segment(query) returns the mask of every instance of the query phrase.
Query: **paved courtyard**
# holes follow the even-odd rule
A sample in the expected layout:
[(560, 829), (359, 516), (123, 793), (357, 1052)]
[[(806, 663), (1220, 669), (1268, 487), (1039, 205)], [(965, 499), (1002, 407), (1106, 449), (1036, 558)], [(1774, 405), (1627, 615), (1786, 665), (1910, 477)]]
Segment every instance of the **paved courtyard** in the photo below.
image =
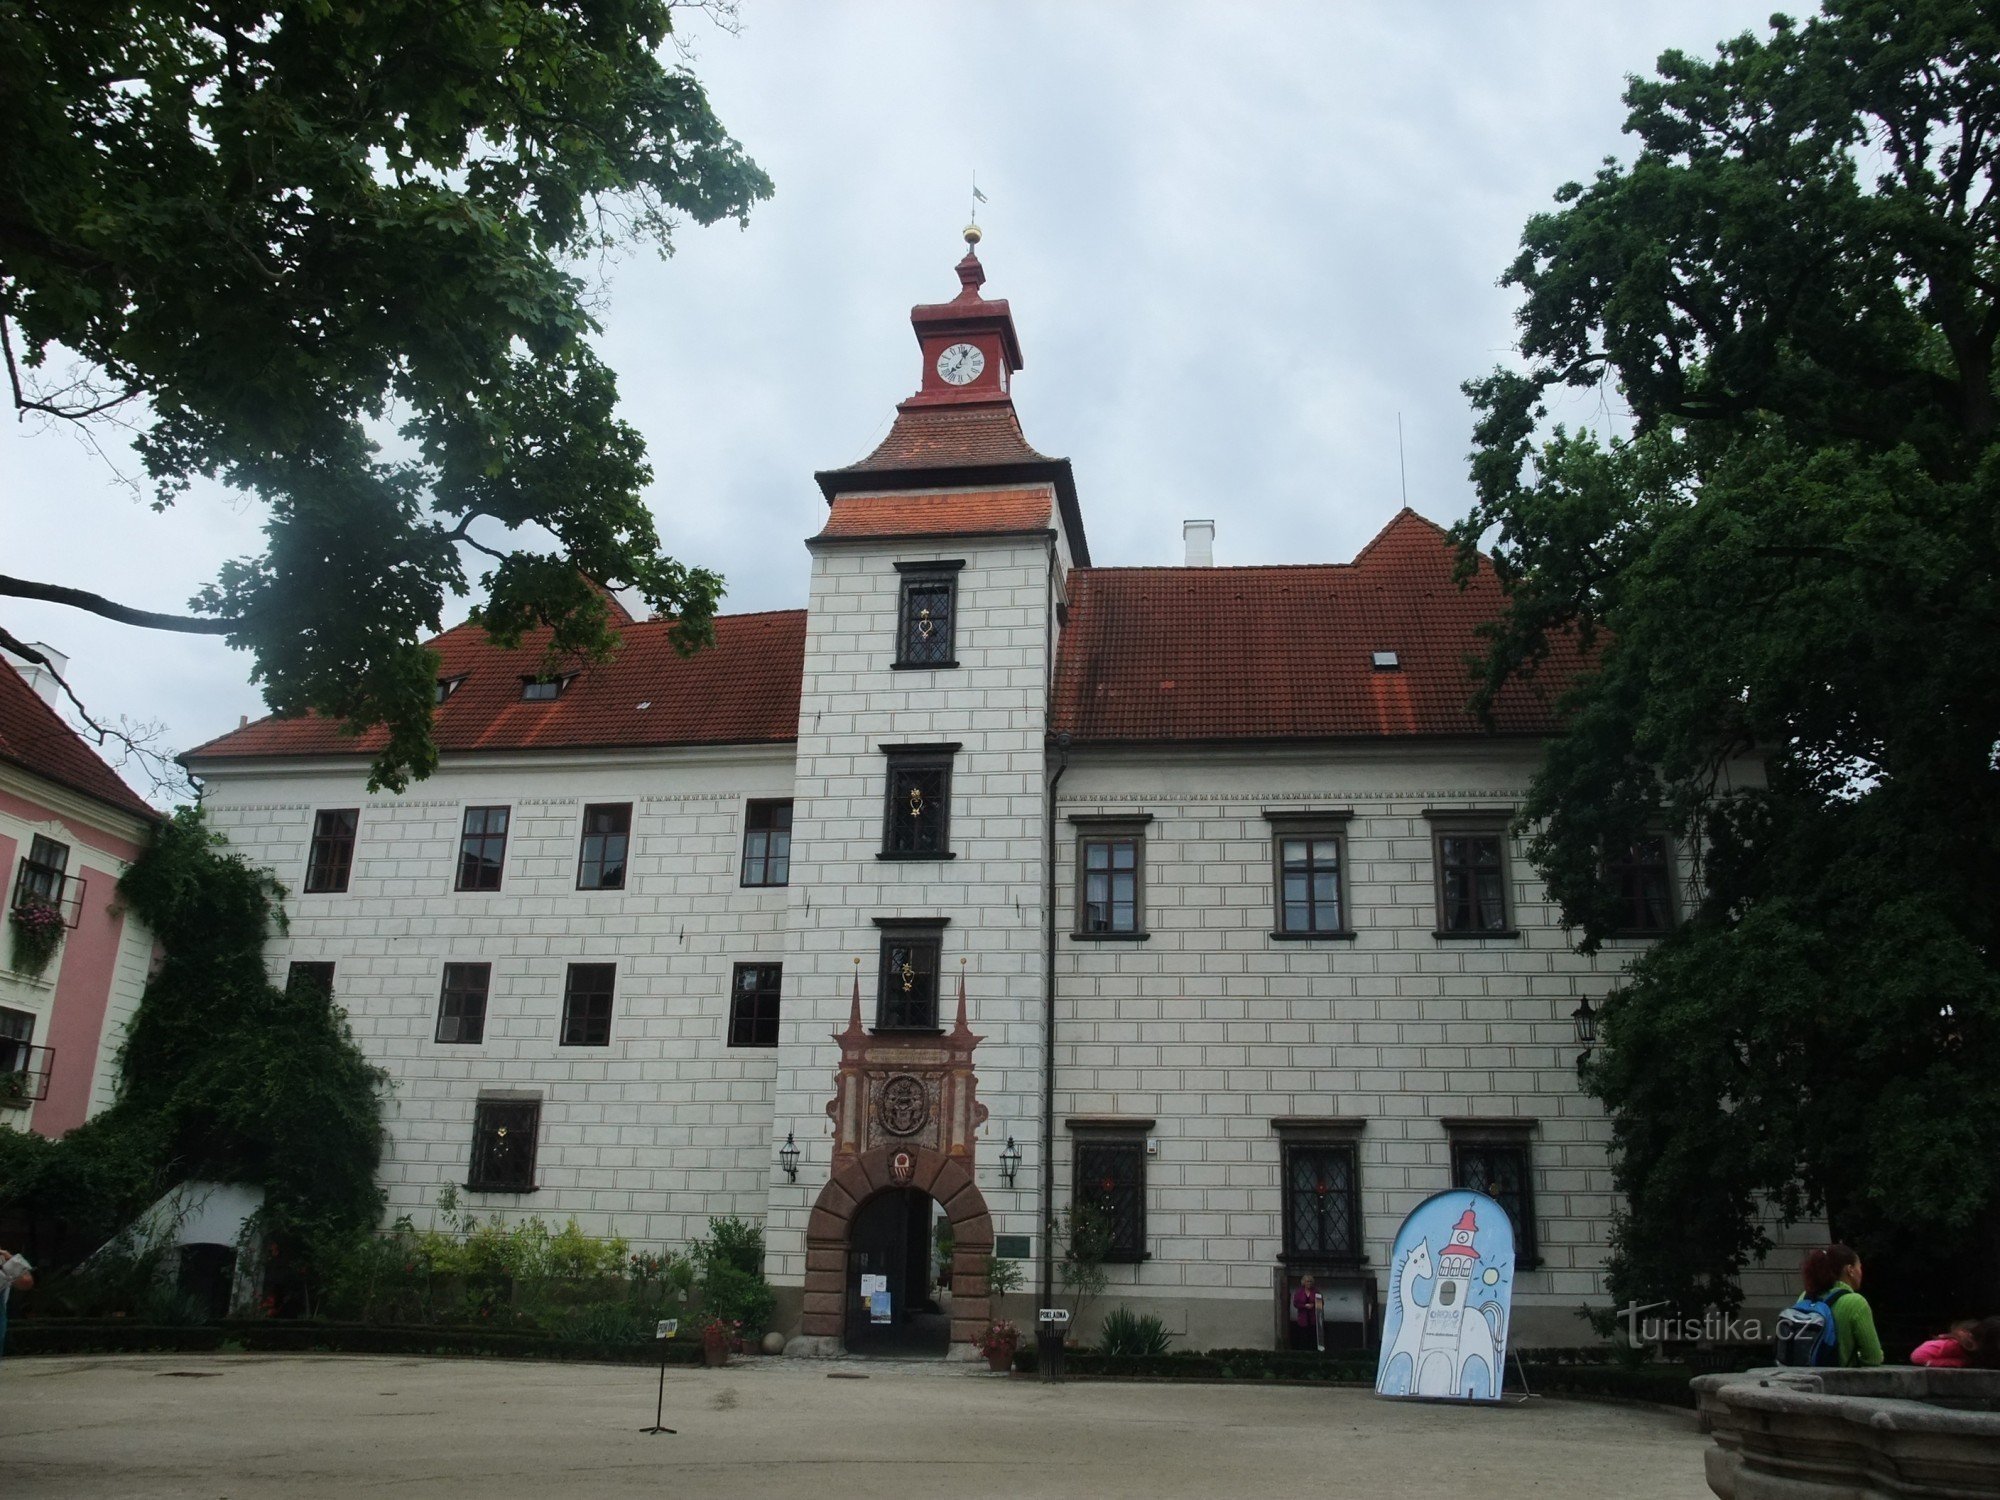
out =
[(407, 1496), (681, 1497), (1073, 1497), (1453, 1500), (1523, 1496), (1570, 1500), (1703, 1500), (1702, 1443), (1688, 1414), (1547, 1400), (1511, 1408), (1470, 1410), (1378, 1402), (1360, 1389), (1087, 1383), (1059, 1386), (976, 1373), (962, 1365), (757, 1360), (721, 1371), (669, 1370), (666, 1420), (678, 1436), (649, 1436), (658, 1374), (645, 1368), (382, 1357), (219, 1355), (8, 1359), (0, 1363), (0, 1496), (75, 1497)]

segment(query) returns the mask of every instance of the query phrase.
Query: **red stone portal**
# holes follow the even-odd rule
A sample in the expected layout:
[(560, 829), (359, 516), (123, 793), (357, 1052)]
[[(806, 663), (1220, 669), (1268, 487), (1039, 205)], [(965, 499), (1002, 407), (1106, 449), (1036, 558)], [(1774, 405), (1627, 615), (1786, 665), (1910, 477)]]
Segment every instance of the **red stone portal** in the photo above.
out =
[(989, 1113), (977, 1100), (972, 1055), (981, 1038), (969, 1032), (962, 972), (955, 1025), (946, 1035), (869, 1034), (862, 1026), (858, 974), (848, 1026), (833, 1037), (842, 1051), (827, 1112), (835, 1127), (831, 1175), (809, 1218), (802, 1332), (806, 1337), (840, 1337), (844, 1334), (849, 1296), (848, 1257), (853, 1222), (864, 1204), (886, 1190), (914, 1187), (942, 1205), (953, 1226), (951, 1341), (969, 1344), (990, 1317), (986, 1264), (993, 1245), (992, 1220), (973, 1178), (976, 1132)]

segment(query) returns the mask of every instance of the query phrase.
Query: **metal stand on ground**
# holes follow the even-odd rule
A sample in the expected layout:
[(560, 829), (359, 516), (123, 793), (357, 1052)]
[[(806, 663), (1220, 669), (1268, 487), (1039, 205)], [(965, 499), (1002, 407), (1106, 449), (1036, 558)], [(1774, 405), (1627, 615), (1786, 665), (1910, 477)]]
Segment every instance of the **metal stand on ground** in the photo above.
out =
[(675, 1435), (677, 1430), (663, 1426), (664, 1384), (669, 1343), (677, 1331), (677, 1319), (659, 1320), (656, 1326), (656, 1336), (662, 1351), (660, 1365), (658, 1395), (656, 1403), (656, 1422), (651, 1426), (640, 1430), (646, 1433)]
[[(1521, 1394), (1516, 1400), (1516, 1404), (1523, 1404), (1535, 1398), (1527, 1379), (1525, 1366), (1518, 1351), (1509, 1350), (1509, 1356), (1513, 1363), (1521, 1382)], [(1502, 1396), (1504, 1398), (1504, 1378)]]

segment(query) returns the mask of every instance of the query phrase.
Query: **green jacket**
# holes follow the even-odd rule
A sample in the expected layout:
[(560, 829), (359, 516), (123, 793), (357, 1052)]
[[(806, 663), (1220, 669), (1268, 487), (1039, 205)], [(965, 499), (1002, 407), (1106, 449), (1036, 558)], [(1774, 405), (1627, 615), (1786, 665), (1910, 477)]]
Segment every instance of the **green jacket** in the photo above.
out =
[[(1841, 1367), (1881, 1365), (1884, 1357), (1870, 1307), (1865, 1299), (1842, 1280), (1829, 1290), (1838, 1347), (1838, 1362)], [(1845, 1293), (1833, 1300), (1834, 1292)]]

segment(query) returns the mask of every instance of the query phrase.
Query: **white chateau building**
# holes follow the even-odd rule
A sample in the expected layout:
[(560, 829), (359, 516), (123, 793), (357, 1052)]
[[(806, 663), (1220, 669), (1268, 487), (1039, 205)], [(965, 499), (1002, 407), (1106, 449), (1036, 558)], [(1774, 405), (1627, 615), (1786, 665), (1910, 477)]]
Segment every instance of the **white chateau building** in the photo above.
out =
[[(1508, 692), (1489, 733), (1465, 711), (1475, 627), (1501, 608), (1490, 574), (1458, 588), (1448, 538), (1406, 509), (1349, 564), (1214, 568), (1208, 523), (1189, 523), (1185, 568), (1094, 567), (1070, 466), (1025, 442), (1009, 394), (1022, 352), (1007, 303), (982, 297), (983, 269), (968, 252), (955, 301), (913, 309), (924, 377), (874, 454), (816, 477), (828, 503), (805, 609), (720, 618), (714, 647), (680, 660), (660, 622), (628, 621), (615, 659), (546, 678), (539, 641), (502, 652), (468, 626), (439, 637), (438, 772), (401, 797), (364, 791), (369, 751), (322, 720), (262, 720), (189, 753), (214, 824), (294, 892), (272, 967), (330, 981), (369, 1057), (392, 1074), (383, 1175), (391, 1212), (424, 1220), (448, 1183), (480, 1212), (532, 1213), (647, 1246), (682, 1246), (725, 1213), (763, 1222), (782, 1329), (804, 1349), (945, 1337), (928, 1292), (933, 1216), (953, 1221), (952, 1337), (962, 1345), (987, 1314), (987, 1253), (1024, 1263), (1017, 1318), (1046, 1295), (1050, 1218), (1086, 1197), (1112, 1224), (1111, 1304), (1161, 1314), (1180, 1347), (1271, 1346), (1297, 1275), (1318, 1276), (1335, 1338), (1357, 1341), (1384, 1294), (1390, 1243), (1406, 1210), (1447, 1185), (1483, 1186), (1517, 1219), (1516, 1343), (1583, 1342), (1573, 1309), (1605, 1301), (1601, 1270), (1613, 1205), (1604, 1114), (1577, 1089), (1575, 1010), (1610, 988), (1629, 953), (1672, 920), (1677, 880), (1665, 842), (1639, 851), (1625, 872), (1634, 938), (1579, 957), (1507, 827), (1552, 722), (1537, 698)], [(886, 1329), (862, 1297), (864, 1275), (891, 1294)]]

